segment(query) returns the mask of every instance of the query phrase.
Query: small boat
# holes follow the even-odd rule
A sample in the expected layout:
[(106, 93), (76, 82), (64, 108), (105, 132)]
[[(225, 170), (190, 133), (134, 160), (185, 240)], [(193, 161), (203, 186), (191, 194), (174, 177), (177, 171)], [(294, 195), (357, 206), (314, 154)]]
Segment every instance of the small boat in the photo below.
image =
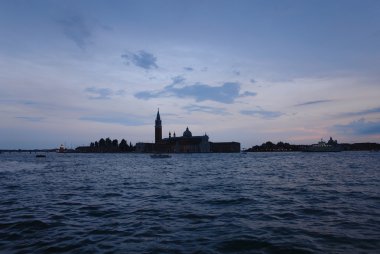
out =
[(154, 154), (150, 155), (150, 157), (155, 159), (160, 158), (171, 158), (171, 155), (165, 154)]
[(46, 158), (46, 155), (41, 154), (37, 154), (36, 157), (37, 158)]
[(59, 153), (65, 153), (66, 151), (66, 149), (62, 143), (61, 145), (57, 151)]

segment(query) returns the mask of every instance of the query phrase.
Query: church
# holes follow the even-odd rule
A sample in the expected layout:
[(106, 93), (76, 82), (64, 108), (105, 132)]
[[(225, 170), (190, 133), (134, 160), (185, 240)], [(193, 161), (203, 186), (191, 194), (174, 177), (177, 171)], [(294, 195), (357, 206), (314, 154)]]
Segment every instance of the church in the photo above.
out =
[(159, 110), (158, 110), (155, 122), (155, 143), (140, 143), (142, 142), (136, 144), (136, 152), (147, 153), (205, 153), (214, 152), (223, 153), (240, 152), (240, 143), (236, 142), (210, 142), (209, 138), (206, 134), (202, 136), (193, 136), (191, 131), (187, 127), (182, 136), (177, 137), (174, 131), (173, 136), (169, 131), (169, 136), (166, 138), (162, 138), (162, 123), (160, 115)]

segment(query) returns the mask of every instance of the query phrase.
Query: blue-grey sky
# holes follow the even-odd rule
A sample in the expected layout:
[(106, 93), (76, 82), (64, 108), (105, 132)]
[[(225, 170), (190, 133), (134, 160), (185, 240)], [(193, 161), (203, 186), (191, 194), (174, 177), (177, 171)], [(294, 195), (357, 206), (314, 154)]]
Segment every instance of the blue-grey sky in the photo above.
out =
[(315, 143), (321, 138), (332, 136), (340, 142), (380, 141), (380, 1), (362, 0), (288, 0), (185, 1), (171, 0), (101, 1), (93, 0), (41, 1), (1, 0), (0, 8), (0, 148), (44, 148), (57, 147), (62, 143), (69, 147), (87, 144), (102, 137), (125, 139), (134, 143), (154, 141), (154, 117), (159, 106), (163, 123), (163, 137), (171, 131), (181, 135), (188, 125), (194, 135), (209, 134), (211, 141), (240, 141), (245, 148), (268, 141), (297, 143)]

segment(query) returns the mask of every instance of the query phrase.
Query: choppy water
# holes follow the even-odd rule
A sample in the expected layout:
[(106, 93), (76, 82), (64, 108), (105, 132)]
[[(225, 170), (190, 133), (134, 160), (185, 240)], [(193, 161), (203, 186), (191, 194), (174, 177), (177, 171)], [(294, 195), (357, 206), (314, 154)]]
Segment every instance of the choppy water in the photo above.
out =
[(174, 155), (169, 159), (152, 159), (145, 154), (47, 154), (47, 158), (35, 158), (35, 154), (22, 153), (0, 154), (0, 253), (258, 253), (274, 253), (278, 252), (299, 253), (317, 252), (322, 253), (380, 253), (380, 152), (344, 152), (339, 153), (264, 153), (242, 154), (194, 154)]

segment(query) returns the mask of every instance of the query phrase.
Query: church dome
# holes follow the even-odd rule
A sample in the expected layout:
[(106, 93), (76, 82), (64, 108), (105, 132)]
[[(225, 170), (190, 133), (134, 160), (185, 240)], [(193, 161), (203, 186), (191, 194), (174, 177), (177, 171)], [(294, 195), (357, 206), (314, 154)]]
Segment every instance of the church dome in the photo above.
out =
[(192, 137), (192, 133), (189, 131), (188, 126), (183, 134), (184, 137)]

